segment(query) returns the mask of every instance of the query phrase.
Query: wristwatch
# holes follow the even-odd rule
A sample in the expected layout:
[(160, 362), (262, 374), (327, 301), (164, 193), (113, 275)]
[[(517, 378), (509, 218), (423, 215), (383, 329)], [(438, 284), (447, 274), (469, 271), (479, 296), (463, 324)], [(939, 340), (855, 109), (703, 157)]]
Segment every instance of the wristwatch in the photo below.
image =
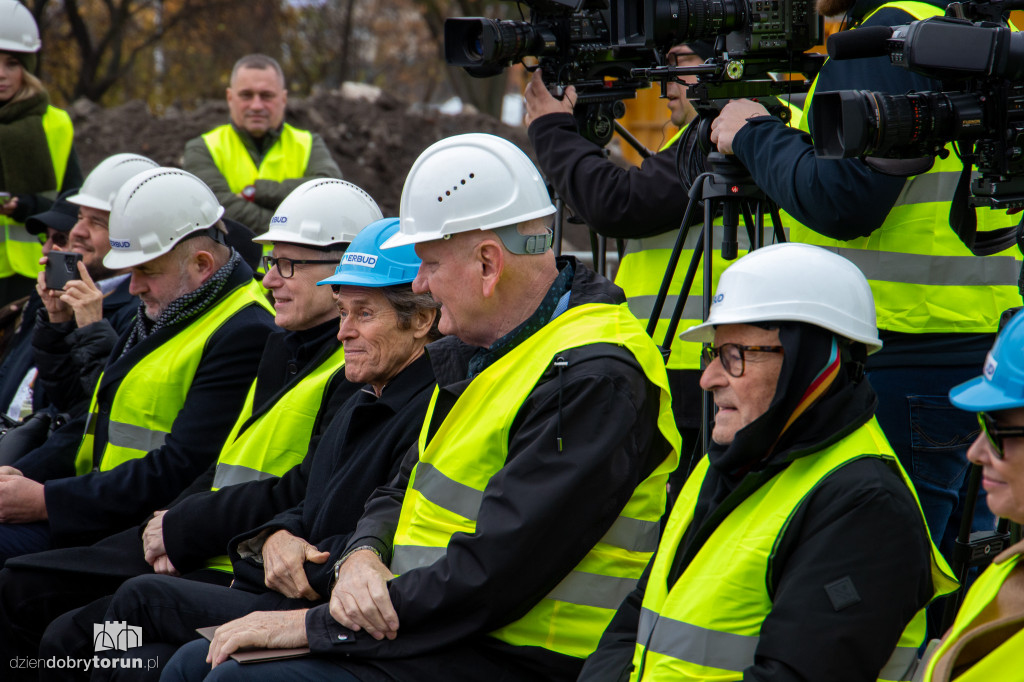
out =
[(368, 550), (374, 553), (378, 559), (382, 559), (382, 555), (378, 549), (369, 545), (362, 545), (351, 549), (347, 552), (339, 559), (335, 563), (332, 570), (332, 578), (329, 587), (332, 592), (339, 579), (341, 567), (346, 560), (354, 553), (361, 550)]
[(244, 199), (252, 203), (255, 199), (256, 189), (254, 185), (249, 185), (242, 189), (241, 194)]

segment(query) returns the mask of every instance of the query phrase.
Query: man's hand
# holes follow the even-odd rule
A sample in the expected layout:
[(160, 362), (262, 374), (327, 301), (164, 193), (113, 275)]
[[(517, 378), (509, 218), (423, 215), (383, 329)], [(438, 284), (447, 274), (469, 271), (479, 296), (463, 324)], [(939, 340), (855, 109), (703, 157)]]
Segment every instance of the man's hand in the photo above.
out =
[(540, 69), (536, 69), (525, 89), (524, 94), (526, 109), (526, 113), (524, 117), (524, 123), (527, 127), (536, 119), (551, 113), (572, 113), (577, 99), (577, 95), (574, 86), (567, 87), (561, 100), (553, 97), (543, 82)]
[[(38, 273), (36, 289), (47, 312), (48, 318), (51, 323), (56, 324), (63, 323), (69, 321), (73, 318), (74, 314), (70, 306), (63, 302), (61, 299), (63, 292), (59, 290), (52, 290), (47, 288), (45, 282), (45, 270)], [(45, 267), (48, 260), (46, 255), (39, 260), (40, 265)]]
[(146, 562), (153, 566), (157, 558), (166, 555), (166, 549), (164, 544), (162, 528), (163, 518), (167, 510), (160, 510), (155, 512), (153, 516), (147, 524), (142, 534), (143, 545)]
[(17, 208), (18, 200), (16, 196), (10, 197), (7, 200), (0, 203), (0, 214), (11, 216)]
[(0, 466), (0, 476), (23, 476), (23, 473), (19, 470), (9, 465)]
[(227, 623), (218, 628), (210, 645), (206, 661), (215, 667), (226, 661), (231, 654), (243, 648), (293, 648), (307, 646), (308, 642), (305, 626), (305, 610), (285, 611), (255, 612)]
[(175, 576), (179, 576), (180, 572), (175, 568), (167, 555), (165, 554), (159, 556), (153, 561), (152, 565), (154, 573), (164, 575)]
[(741, 128), (745, 126), (750, 118), (769, 115), (768, 111), (762, 105), (747, 99), (729, 101), (712, 123), (710, 138), (712, 143), (716, 145), (720, 152), (726, 154), (733, 154), (732, 144), (735, 136)]
[(317, 600), (321, 596), (310, 586), (304, 570), (304, 563), (308, 561), (318, 564), (324, 564), (330, 556), (330, 552), (322, 552), (306, 541), (293, 535), (282, 528), (269, 536), (264, 543), (262, 550), (266, 586), (290, 598), (301, 597), (310, 600)]
[(99, 287), (95, 284), (83, 262), (79, 261), (77, 267), (81, 279), (67, 282), (64, 291), (60, 296), (60, 301), (69, 306), (73, 312), (77, 327), (81, 328), (102, 320), (102, 304), (104, 296)]
[(0, 522), (7, 523), (25, 523), (47, 519), (43, 484), (21, 476), (0, 476)]
[(386, 584), (394, 575), (371, 550), (359, 550), (350, 555), (341, 567), (338, 580), (332, 591), (329, 608), (332, 617), (340, 624), (354, 631), (363, 629), (376, 639), (395, 639), (399, 623)]

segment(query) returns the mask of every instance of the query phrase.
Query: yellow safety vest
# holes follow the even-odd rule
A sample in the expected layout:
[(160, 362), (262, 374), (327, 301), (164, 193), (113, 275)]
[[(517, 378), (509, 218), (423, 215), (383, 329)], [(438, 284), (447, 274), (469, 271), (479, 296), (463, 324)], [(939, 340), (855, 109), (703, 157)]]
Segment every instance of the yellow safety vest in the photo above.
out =
[[(720, 682), (743, 679), (743, 670), (753, 665), (761, 626), (773, 607), (768, 589), (770, 561), (792, 517), (807, 496), (832, 472), (864, 456), (883, 459), (898, 472), (912, 495), (914, 490), (874, 418), (839, 442), (815, 454), (797, 459), (738, 505), (714, 531), (673, 586), (667, 584), (673, 560), (693, 516), (697, 500), (709, 464), (706, 456), (688, 479), (672, 511), (650, 573), (642, 605), (631, 681), (683, 680)], [(921, 609), (906, 628), (891, 659), (880, 674), (879, 680), (903, 680), (915, 661), (917, 648), (925, 638), (925, 611)], [(932, 578), (936, 594), (949, 593), (957, 585), (947, 564), (932, 544)]]
[[(880, 329), (904, 333), (995, 333), (1002, 311), (1022, 303), (1018, 283), (1022, 254), (1016, 246), (990, 256), (980, 257), (972, 254), (950, 227), (948, 221), (952, 198), (963, 167), (954, 153), (943, 159), (937, 158), (929, 172), (909, 178), (883, 225), (868, 236), (846, 241), (831, 239), (802, 226), (791, 229), (790, 240), (823, 246), (849, 259), (859, 267), (868, 279), (876, 303), (877, 325)], [(890, 2), (875, 10), (890, 8), (902, 10), (918, 20), (943, 14), (943, 10), (924, 2)], [(978, 231), (1017, 224), (1017, 219), (1002, 210), (984, 209), (978, 211)], [(805, 106), (808, 111), (816, 84), (815, 80)], [(806, 120), (801, 129), (807, 130)]]
[[(666, 501), (666, 477), (678, 465), (680, 438), (673, 419), (664, 364), (657, 349), (634, 316), (624, 306), (589, 304), (569, 309), (474, 378), (430, 439), (427, 434), (438, 393), (436, 388), (419, 439), (419, 457), (406, 491), (395, 536), (391, 570), (397, 575), (444, 559), (449, 541), (455, 533), (474, 534), (478, 511), (489, 480), (505, 466), (510, 428), (519, 410), (559, 352), (591, 344), (608, 343), (627, 348), (641, 365), (648, 379), (660, 389), (659, 428), (673, 451), (635, 490), (611, 528), (574, 569), (524, 616), (488, 635), (515, 646), (535, 646), (582, 659), (594, 651), (601, 635), (624, 596), (631, 591), (657, 546), (659, 523)], [(577, 447), (601, 447), (591, 443)]]
[[(625, 293), (630, 310), (646, 324), (653, 312), (654, 303), (669, 265), (671, 254), (679, 231), (673, 231), (641, 239), (629, 239), (614, 281)], [(689, 228), (674, 276), (653, 336), (656, 343), (661, 344), (664, 340), (702, 225), (694, 225)], [(703, 258), (701, 257), (696, 275), (683, 309), (683, 314), (678, 327), (679, 333), (703, 321)], [(701, 369), (701, 343), (680, 340), (677, 333), (670, 346), (671, 351), (667, 364), (668, 370)], [(722, 259), (718, 247), (713, 258), (713, 282), (715, 288), (722, 272), (733, 262)], [(744, 256), (748, 247), (746, 234), (741, 225), (739, 232), (740, 249), (738, 256)], [(658, 152), (662, 153), (679, 140), (686, 127), (677, 132)], [(716, 230), (718, 246), (721, 240), (721, 230)], [(721, 226), (721, 217), (715, 219), (715, 225)]]
[[(281, 476), (304, 459), (328, 388), (334, 378), (344, 367), (343, 349), (339, 343), (335, 350), (321, 359), (317, 365), (308, 369), (303, 377), (293, 381), (289, 389), (253, 419), (254, 400), (256, 385), (254, 381), (242, 410), (218, 457), (212, 490), (243, 483)], [(225, 555), (210, 560), (206, 567), (227, 572), (232, 571), (230, 559)]]
[[(952, 650), (959, 646), (959, 639), (976, 618), (995, 601), (1004, 582), (1021, 562), (1022, 556), (1018, 553), (1003, 562), (990, 565), (978, 578), (967, 594), (951, 629), (929, 661), (924, 678), (925, 682), (933, 682), (937, 662)], [(1005, 682), (1024, 679), (1024, 669), (1021, 664), (1021, 653), (1024, 649), (1024, 629), (1018, 629), (1013, 635), (1007, 638), (997, 647), (960, 675), (954, 678), (958, 682)]]
[[(41, 268), (39, 261), (42, 255), (42, 246), (37, 235), (30, 234), (23, 225), (7, 216), (0, 215), (0, 224), (3, 228), (2, 235), (3, 242), (0, 246), (0, 277), (7, 277), (16, 274), (35, 279)], [(62, 187), (72, 147), (74, 131), (69, 115), (63, 110), (50, 106), (41, 118), (56, 179), (56, 191)]]
[(98, 456), (95, 452), (95, 426), (99, 415), (98, 394), (103, 379), (101, 375), (91, 400), (85, 433), (76, 456), (76, 474), (81, 475), (94, 471), (108, 471), (127, 461), (145, 456), (148, 452), (161, 447), (186, 399), (192, 380), (208, 341), (218, 329), (239, 311), (252, 305), (258, 305), (272, 313), (258, 283), (251, 279), (227, 294), (216, 304), (168, 340), (138, 360), (129, 370), (117, 387), (110, 409), (107, 440)]

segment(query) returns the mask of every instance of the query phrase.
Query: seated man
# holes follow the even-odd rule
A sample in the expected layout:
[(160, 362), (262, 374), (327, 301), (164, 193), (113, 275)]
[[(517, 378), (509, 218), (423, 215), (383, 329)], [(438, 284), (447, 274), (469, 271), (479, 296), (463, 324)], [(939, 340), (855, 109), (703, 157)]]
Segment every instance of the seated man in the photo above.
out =
[[(407, 455), (398, 478), (372, 496), (339, 563), (329, 604), (291, 611), (258, 612), (221, 626), (208, 649), (204, 641), (184, 646), (168, 664), (167, 679), (203, 679), (215, 663), (212, 679), (353, 680), (574, 679), (621, 599), (631, 590), (653, 552), (665, 503), (667, 477), (678, 461), (679, 436), (673, 422), (664, 365), (655, 345), (623, 304), (622, 291), (572, 258), (556, 259), (550, 250), (552, 205), (541, 176), (523, 152), (503, 138), (470, 133), (440, 141), (423, 152), (411, 169), (401, 197), (401, 231), (386, 246), (414, 243), (423, 262), (412, 288), (429, 293), (441, 304), (441, 331), (453, 335), (430, 346), (428, 353), (439, 383), (415, 448)], [(226, 658), (240, 647), (306, 646), (313, 649), (313, 658), (241, 667)]]
[(56, 409), (76, 416), (85, 411), (99, 375), (118, 337), (132, 326), (140, 301), (129, 292), (130, 274), (122, 269), (115, 271), (104, 266), (103, 259), (111, 249), (108, 224), (113, 201), (118, 189), (138, 173), (158, 167), (156, 163), (140, 155), (124, 153), (107, 157), (87, 177), (80, 191), (67, 199), (78, 209), (77, 219), (69, 234), (67, 248), (56, 249), (72, 251), (83, 255), (77, 269), (81, 279), (69, 281), (63, 290), (49, 290), (45, 284), (45, 273), (38, 274), (37, 289), (45, 308), (36, 321), (32, 344), (35, 361), (39, 369), (38, 384), (49, 396)]
[(261, 54), (250, 54), (239, 59), (233, 67), (226, 94), (231, 122), (186, 142), (183, 167), (198, 176), (211, 188), (226, 211), (226, 216), (251, 228), (258, 234), (266, 230), (279, 204), (297, 186), (312, 178), (341, 178), (341, 172), (318, 133), (298, 129), (284, 122), (287, 94), (284, 73), (275, 59)]
[[(129, 581), (118, 590), (105, 617), (102, 612), (80, 620), (78, 643), (85, 655), (92, 651), (92, 624), (113, 618), (139, 623), (146, 632), (146, 649), (126, 651), (125, 657), (156, 657), (165, 663), (176, 647), (194, 638), (196, 627), (218, 624), (258, 609), (300, 608), (327, 602), (335, 562), (341, 557), (372, 488), (394, 478), (404, 452), (414, 444), (434, 385), (433, 373), (422, 349), (427, 342), (438, 338), (436, 305), (428, 294), (413, 294), (410, 284), (420, 263), (411, 246), (382, 252), (379, 245), (398, 230), (398, 219), (385, 219), (368, 226), (356, 237), (336, 274), (322, 281), (337, 289), (337, 303), (342, 319), (339, 335), (347, 352), (346, 376), (365, 386), (338, 410), (311, 461), (305, 497), (295, 507), (230, 541), (235, 579), (231, 589), (159, 576), (145, 576)], [(50, 641), (52, 625), (43, 643), (41, 655), (65, 656), (71, 647)]]
[[(299, 502), (305, 481), (279, 485), (278, 477), (297, 466), (316, 445), (323, 428), (337, 408), (354, 390), (344, 379), (342, 349), (337, 337), (338, 315), (331, 292), (314, 284), (333, 272), (347, 246), (362, 226), (380, 216), (379, 208), (362, 189), (340, 180), (314, 180), (301, 186), (281, 204), (276, 225), (262, 237), (274, 245), (264, 284), (274, 294), (277, 324), (283, 329), (268, 336), (257, 376), (213, 467), (182, 493), (218, 490), (209, 500), (196, 494), (156, 513), (141, 536), (133, 527), (86, 547), (56, 549), (11, 560), (0, 578), (0, 650), (12, 655), (34, 656), (44, 628), (58, 615), (113, 592), (124, 579), (151, 572), (175, 574), (215, 569), (203, 579), (227, 584), (231, 578), (228, 557), (219, 557), (230, 537)], [(245, 481), (259, 481), (246, 496), (235, 494)]]
[[(9, 307), (11, 317), (5, 316), (1, 333), (3, 349), (0, 353), (0, 410), (13, 420), (19, 420), (28, 413), (43, 409), (48, 403), (44, 396), (44, 392), (36, 382), (36, 369), (32, 351), (32, 341), (37, 313), (42, 309), (42, 301), (38, 292), (34, 290), (31, 295)], [(52, 250), (62, 250), (68, 247), (68, 234), (76, 223), (77, 207), (67, 201), (67, 197), (79, 192), (76, 188), (60, 194), (48, 211), (28, 217), (25, 222), (26, 230), (43, 240), (42, 251), (44, 257)]]
[(110, 216), (110, 251), (103, 260), (108, 269), (131, 269), (130, 291), (143, 301), (132, 327), (121, 336), (93, 392), (85, 431), (75, 449), (54, 438), (15, 462), (16, 475), (0, 475), (0, 560), (59, 545), (83, 545), (140, 522), (146, 515), (170, 502), (214, 461), (240, 409), (257, 369), (259, 355), (274, 324), (261, 289), (237, 252), (223, 244), (222, 208), (198, 178), (178, 169), (156, 168), (137, 175), (117, 193)]
[(710, 342), (701, 386), (712, 393), (717, 408), (710, 449), (686, 482), (674, 507), (652, 565), (634, 592), (625, 600), (581, 674), (580, 680), (859, 680), (905, 680), (925, 635), (924, 608), (935, 595), (949, 592), (956, 583), (931, 541), (916, 495), (873, 416), (877, 398), (862, 372), (865, 357), (879, 348), (872, 295), (866, 279), (852, 263), (821, 248), (784, 243), (756, 250), (723, 272), (708, 321), (682, 333), (687, 340)]

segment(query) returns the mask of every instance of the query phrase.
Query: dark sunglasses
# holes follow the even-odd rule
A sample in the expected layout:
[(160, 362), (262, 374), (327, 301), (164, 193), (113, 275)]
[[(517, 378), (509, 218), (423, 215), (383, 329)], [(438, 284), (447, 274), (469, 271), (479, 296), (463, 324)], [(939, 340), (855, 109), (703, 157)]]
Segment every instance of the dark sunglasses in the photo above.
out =
[(745, 370), (745, 352), (755, 352), (778, 353), (783, 352), (783, 346), (749, 346), (731, 343), (727, 343), (717, 347), (709, 346), (704, 348), (702, 354), (706, 367), (717, 358), (721, 360), (723, 367), (728, 374), (735, 378), (742, 377)]
[(1007, 438), (1024, 437), (1024, 427), (1000, 427), (993, 416), (986, 412), (978, 412), (978, 420), (982, 431), (990, 444), (997, 459), (1003, 460), (1005, 456), (1004, 445), (1003, 440)]

